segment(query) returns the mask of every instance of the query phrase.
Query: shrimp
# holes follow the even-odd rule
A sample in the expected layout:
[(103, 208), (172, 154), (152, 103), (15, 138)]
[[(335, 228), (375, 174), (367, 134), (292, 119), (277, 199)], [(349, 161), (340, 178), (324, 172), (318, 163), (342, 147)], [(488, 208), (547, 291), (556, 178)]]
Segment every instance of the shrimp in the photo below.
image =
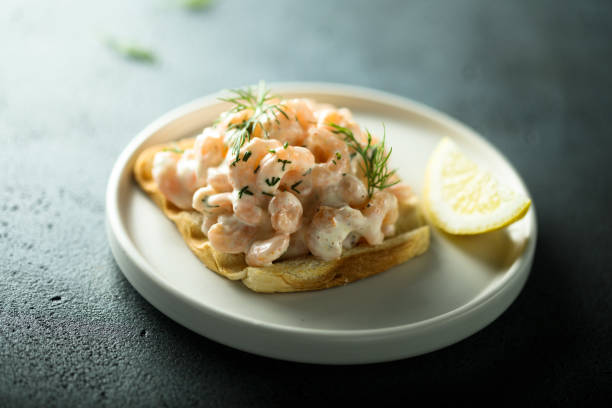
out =
[[(316, 122), (314, 114), (314, 105), (312, 101), (308, 99), (303, 99), (291, 99), (284, 102), (284, 106), (285, 106), (294, 114), (296, 119), (301, 125), (303, 129), (306, 129)], [(298, 142), (293, 144), (299, 144)]]
[(195, 162), (191, 158), (175, 152), (169, 151), (161, 151), (156, 154), (154, 158), (152, 171), (153, 177), (160, 190), (168, 200), (181, 209), (191, 209), (192, 195), (198, 185), (198, 180), (195, 169)]
[(257, 225), (263, 222), (264, 212), (258, 205), (265, 202), (266, 197), (260, 194), (256, 181), (261, 168), (262, 158), (268, 155), (270, 150), (282, 148), (280, 142), (276, 140), (266, 140), (259, 138), (254, 138), (243, 147), (240, 151), (240, 160), (236, 161), (229, 165), (229, 180), (234, 190), (234, 213), (243, 222), (250, 225)]
[(211, 227), (207, 232), (208, 239), (213, 247), (218, 251), (228, 253), (242, 253), (248, 251), (257, 233), (257, 228), (243, 223), (233, 215), (229, 216), (223, 215), (218, 217), (218, 222)]
[(254, 192), (252, 195), (245, 194), (244, 191), (251, 191), (249, 190), (244, 190), (241, 195), (240, 190), (234, 190), (233, 197), (233, 208), (234, 214), (239, 220), (248, 225), (256, 226), (262, 223), (266, 215), (261, 207), (258, 206), (259, 198), (254, 196)]
[(231, 214), (233, 210), (232, 194), (227, 192), (222, 193), (218, 193), (210, 186), (199, 188), (194, 194), (192, 202), (192, 207), (197, 211), (204, 214)]
[(233, 188), (230, 182), (229, 175), (229, 169), (227, 165), (209, 168), (207, 172), (207, 184), (212, 187), (218, 192), (231, 192)]
[(353, 207), (360, 207), (364, 205), (368, 198), (367, 188), (365, 186), (363, 182), (353, 175), (345, 173), (339, 183), (329, 185), (322, 190), (320, 197), (321, 205), (336, 207), (340, 207), (347, 204)]
[(272, 153), (267, 154), (261, 161), (261, 168), (257, 174), (256, 185), (257, 190), (272, 194), (280, 188), (293, 191), (303, 196), (309, 195), (312, 189), (310, 171), (314, 165), (314, 158), (312, 154), (308, 149), (300, 147), (288, 146), (290, 147), (277, 149)]
[(223, 161), (227, 151), (227, 147), (224, 142), (222, 133), (217, 128), (208, 127), (197, 137), (193, 149), (195, 152), (197, 160), (197, 173), (200, 178), (206, 179), (207, 175), (207, 171), (210, 167), (217, 166)]
[(231, 184), (234, 189), (240, 189), (248, 185), (254, 186), (257, 174), (260, 170), (260, 164), (263, 158), (272, 150), (282, 148), (281, 143), (277, 140), (267, 140), (259, 138), (254, 138), (241, 148), (240, 153), (240, 160), (229, 165), (229, 179)]
[(352, 115), (348, 109), (344, 108), (337, 110), (332, 107), (321, 106), (324, 108), (314, 113), (317, 120), (317, 127), (325, 127), (331, 123), (337, 124), (341, 126), (345, 126), (352, 121)]
[(317, 119), (316, 126), (323, 129), (334, 130), (330, 125), (331, 123), (347, 128), (352, 131), (355, 138), (363, 144), (366, 140), (360, 128), (353, 120), (351, 112), (347, 108), (342, 108), (337, 110), (332, 107), (322, 107), (324, 108), (314, 113)]
[(341, 256), (344, 242), (347, 237), (354, 231), (361, 232), (365, 227), (366, 219), (360, 211), (347, 206), (337, 209), (325, 206), (321, 206), (313, 218), (306, 237), (306, 243), (313, 255), (324, 260), (330, 260), (335, 259)]
[(387, 191), (395, 195), (399, 203), (410, 206), (415, 206), (418, 200), (416, 195), (410, 186), (406, 184), (402, 183), (398, 183), (388, 188)]
[(349, 149), (345, 142), (341, 140), (330, 131), (326, 129), (317, 127), (311, 127), (308, 132), (308, 136), (305, 141), (305, 145), (314, 156), (316, 164), (313, 169), (313, 184), (324, 187), (331, 184), (339, 182), (342, 174), (351, 172)]
[(271, 139), (276, 139), (283, 143), (287, 143), (290, 145), (300, 145), (305, 137), (305, 132), (303, 127), (294, 111), (283, 104), (283, 113), (269, 111), (263, 123), (266, 136)]
[(206, 212), (203, 216), (203, 222), (202, 220), (201, 230), (204, 235), (207, 236), (210, 229), (213, 225), (217, 224), (219, 216), (215, 214), (206, 214)]
[(227, 112), (221, 115), (221, 119), (216, 128), (222, 133), (231, 133), (227, 132), (228, 128), (232, 125), (238, 124), (247, 120), (251, 117), (253, 113), (251, 109), (247, 109), (237, 112)]
[(364, 209), (362, 214), (366, 217), (368, 228), (362, 231), (363, 236), (369, 244), (376, 245), (383, 242), (385, 235), (392, 235), (394, 232), (393, 224), (397, 221), (399, 214), (397, 202), (397, 198), (391, 193), (383, 191), (377, 191)]
[(270, 201), (268, 209), (271, 216), (271, 222), (272, 226), (276, 231), (284, 233), (291, 234), (298, 230), (303, 212), (302, 204), (294, 195), (288, 192), (280, 192)]
[(271, 265), (273, 261), (279, 258), (288, 248), (290, 241), (290, 235), (285, 233), (279, 233), (268, 239), (256, 241), (251, 245), (246, 255), (246, 261), (248, 265), (257, 266), (266, 266)]

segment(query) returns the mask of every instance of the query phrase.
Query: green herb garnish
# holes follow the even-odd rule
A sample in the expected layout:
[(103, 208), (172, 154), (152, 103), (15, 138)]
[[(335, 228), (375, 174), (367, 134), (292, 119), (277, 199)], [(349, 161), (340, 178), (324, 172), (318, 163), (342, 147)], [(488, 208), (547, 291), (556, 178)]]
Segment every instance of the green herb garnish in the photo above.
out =
[(269, 196), (274, 197), (274, 194), (269, 193), (264, 191), (262, 191), (262, 194), (265, 195)]
[(242, 159), (244, 162), (248, 161), (248, 160), (252, 154), (252, 152), (250, 151), (246, 151)]
[(260, 167), (260, 165), (259, 165), (255, 168), (254, 173), (255, 174), (259, 171)]
[(249, 189), (248, 191), (248, 186), (249, 185), (245, 186), (241, 189), (239, 190), (238, 195), (239, 199), (241, 199), (243, 194), (252, 195), (253, 195), (253, 191), (252, 193)]
[(289, 145), (287, 141), (283, 144), (283, 148), (286, 149), (287, 149), (288, 145)]
[(107, 45), (116, 52), (122, 56), (128, 59), (140, 62), (149, 63), (155, 63), (157, 59), (155, 55), (152, 50), (143, 47), (135, 44), (121, 41), (111, 38), (106, 41)]
[(335, 155), (338, 160), (341, 160), (342, 158), (341, 154), (338, 152), (336, 152)]
[(286, 160), (278, 159), (278, 162), (282, 163), (282, 171), (285, 171), (285, 167), (287, 164), (291, 164), (293, 162), (289, 160)]
[(373, 145), (371, 133), (367, 130), (367, 145), (364, 146), (356, 140), (351, 130), (331, 122), (330, 126), (336, 130), (332, 131), (337, 134), (341, 134), (345, 136), (345, 143), (351, 148), (363, 159), (363, 163), (360, 163), (360, 167), (367, 181), (368, 193), (370, 199), (374, 193), (375, 189), (381, 190), (399, 183), (399, 179), (393, 182), (388, 182), (389, 178), (395, 174), (396, 170), (389, 171), (387, 167), (388, 161), (392, 151), (391, 147), (387, 153), (385, 147), (386, 130), (381, 142)]
[(246, 142), (250, 140), (255, 129), (259, 126), (266, 137), (268, 136), (268, 132), (264, 127), (262, 121), (271, 113), (274, 117), (276, 122), (280, 123), (277, 118), (277, 114), (281, 114), (289, 119), (281, 104), (274, 104), (269, 102), (277, 97), (270, 94), (270, 90), (266, 89), (264, 81), (260, 81), (257, 87), (253, 86), (242, 89), (229, 90), (233, 95), (226, 98), (219, 98), (219, 100), (231, 103), (234, 105), (228, 112), (229, 114), (241, 112), (247, 110), (251, 110), (251, 116), (246, 120), (240, 123), (235, 123), (228, 126), (228, 131), (233, 131), (230, 140), (231, 152), (238, 157), (241, 148)]
[(204, 205), (209, 208), (216, 208), (221, 207), (218, 205), (212, 205), (208, 203), (208, 200), (209, 196), (206, 196), (201, 200)]
[(265, 181), (268, 186), (273, 186), (279, 182), (280, 180), (281, 179), (277, 177), (273, 177), (270, 179), (266, 178)]
[(213, 2), (213, 0), (182, 0), (181, 3), (182, 6), (192, 11), (201, 11), (205, 10), (211, 6)]
[(299, 194), (300, 194), (300, 191), (299, 191), (295, 188), (301, 184), (303, 180), (299, 180), (298, 182), (294, 183), (291, 187), (292, 190)]
[(312, 172), (312, 168), (310, 168), (301, 176), (306, 176)]

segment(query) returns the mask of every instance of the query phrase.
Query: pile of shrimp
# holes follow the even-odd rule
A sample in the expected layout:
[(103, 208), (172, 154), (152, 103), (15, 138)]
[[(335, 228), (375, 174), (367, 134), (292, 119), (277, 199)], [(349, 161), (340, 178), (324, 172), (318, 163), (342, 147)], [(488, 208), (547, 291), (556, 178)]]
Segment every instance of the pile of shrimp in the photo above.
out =
[(365, 178), (360, 169), (358, 160), (339, 134), (335, 134), (329, 124), (334, 123), (350, 129), (358, 140), (364, 141), (365, 137), (347, 109), (336, 109), (332, 106), (317, 104), (306, 98), (281, 101), (285, 115), (270, 113), (252, 133), (251, 138), (241, 147), (237, 158), (228, 148), (233, 130), (232, 125), (246, 120), (252, 112), (226, 113), (215, 126), (206, 128), (197, 138), (193, 148), (183, 152), (168, 150), (157, 153), (154, 159), (153, 176), (160, 190), (168, 200), (181, 209), (198, 211), (203, 214), (202, 231), (216, 250), (227, 253), (244, 253), (247, 265), (266, 266), (276, 260), (309, 254), (326, 261), (340, 257), (344, 248), (350, 248), (362, 242), (375, 246), (395, 233), (394, 224), (398, 217), (398, 201), (410, 201), (414, 197), (409, 187), (400, 183), (369, 196)]

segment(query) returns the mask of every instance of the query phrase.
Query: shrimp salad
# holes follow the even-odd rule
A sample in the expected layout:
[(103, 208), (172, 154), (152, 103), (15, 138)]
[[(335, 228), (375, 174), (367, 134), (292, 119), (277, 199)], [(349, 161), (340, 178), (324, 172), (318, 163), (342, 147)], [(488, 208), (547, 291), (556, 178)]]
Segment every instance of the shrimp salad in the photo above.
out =
[(308, 99), (281, 99), (273, 96), (261, 85), (256, 87), (233, 91), (232, 97), (222, 99), (233, 105), (213, 126), (207, 127), (196, 139), (192, 148), (183, 151), (176, 148), (165, 149), (155, 154), (152, 172), (157, 186), (166, 199), (180, 209), (199, 212), (203, 215), (201, 229), (215, 250), (233, 254), (243, 253), (249, 266), (266, 266), (275, 261), (309, 254), (326, 261), (339, 258), (344, 250), (362, 243), (378, 246), (387, 237), (394, 235), (399, 203), (414, 203), (415, 198), (409, 186), (401, 183), (394, 171), (389, 171), (386, 165), (391, 152), (384, 147), (384, 138), (380, 141), (355, 123), (349, 110), (315, 102)]

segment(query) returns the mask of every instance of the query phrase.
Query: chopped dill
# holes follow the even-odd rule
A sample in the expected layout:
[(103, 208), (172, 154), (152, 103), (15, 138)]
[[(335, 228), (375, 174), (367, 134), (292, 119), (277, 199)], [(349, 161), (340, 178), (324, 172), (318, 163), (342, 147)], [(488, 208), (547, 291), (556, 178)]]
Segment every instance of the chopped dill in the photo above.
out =
[(312, 168), (310, 168), (301, 176), (306, 176), (312, 172)]
[(221, 206), (217, 205), (212, 205), (208, 203), (209, 196), (206, 196), (201, 200), (204, 205), (209, 208), (217, 208)]
[(260, 165), (259, 165), (255, 168), (254, 173), (255, 174), (259, 171), (260, 167)]
[(274, 197), (274, 194), (269, 193), (264, 191), (262, 191), (262, 194), (267, 196)]
[(246, 163), (252, 154), (252, 152), (250, 151), (246, 151), (244, 154), (244, 155), (242, 159)]
[(248, 191), (248, 186), (249, 185), (245, 186), (241, 189), (239, 190), (238, 195), (239, 199), (241, 199), (243, 194), (252, 195), (253, 195), (253, 191), (252, 193), (249, 189)]
[(300, 194), (300, 191), (297, 190), (297, 186), (299, 186), (302, 182), (304, 180), (300, 180), (298, 181), (291, 186), (291, 189), (297, 193)]
[(266, 177), (265, 181), (268, 186), (273, 186), (279, 182), (280, 180), (280, 178), (278, 177), (272, 177), (271, 179), (267, 178)]
[(293, 162), (289, 160), (286, 160), (278, 159), (278, 162), (282, 163), (282, 171), (285, 171), (285, 167), (287, 164), (291, 164)]
[(287, 148), (289, 144), (287, 141), (283, 144), (283, 149), (287, 149)]

